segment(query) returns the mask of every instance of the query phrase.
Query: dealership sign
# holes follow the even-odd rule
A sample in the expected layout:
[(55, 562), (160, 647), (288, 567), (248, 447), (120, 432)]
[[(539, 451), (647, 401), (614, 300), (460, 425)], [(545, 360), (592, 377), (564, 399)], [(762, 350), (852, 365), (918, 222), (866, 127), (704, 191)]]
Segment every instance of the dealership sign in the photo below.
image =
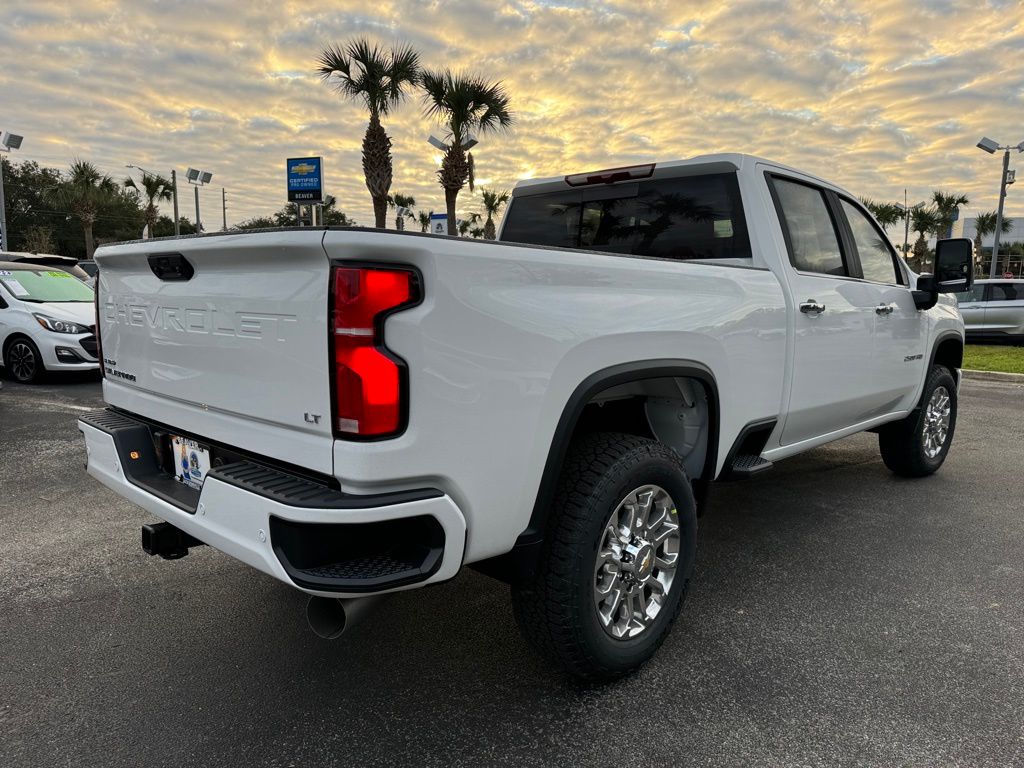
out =
[(291, 158), (286, 161), (288, 201), (302, 203), (318, 203), (323, 201), (322, 168), (322, 157), (307, 157), (305, 158)]

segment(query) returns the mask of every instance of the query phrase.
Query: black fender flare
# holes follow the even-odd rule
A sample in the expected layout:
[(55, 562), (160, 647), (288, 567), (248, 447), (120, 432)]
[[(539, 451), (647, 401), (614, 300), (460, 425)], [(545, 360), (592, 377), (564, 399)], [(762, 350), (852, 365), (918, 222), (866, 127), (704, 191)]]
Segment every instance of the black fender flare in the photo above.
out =
[(935, 364), (939, 349), (944, 343), (951, 340), (955, 340), (958, 344), (960, 348), (960, 362), (962, 367), (962, 359), (965, 342), (965, 338), (959, 332), (952, 330), (946, 330), (938, 334), (933, 341), (929, 359), (929, 363), (928, 368), (925, 373), (925, 377), (927, 377), (927, 373)]

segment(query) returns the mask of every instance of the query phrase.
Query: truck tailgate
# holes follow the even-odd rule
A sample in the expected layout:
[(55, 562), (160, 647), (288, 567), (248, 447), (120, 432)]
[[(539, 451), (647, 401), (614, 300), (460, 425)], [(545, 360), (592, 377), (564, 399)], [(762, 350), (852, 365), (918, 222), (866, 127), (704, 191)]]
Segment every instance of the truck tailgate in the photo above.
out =
[(241, 234), (147, 242), (101, 248), (95, 256), (99, 269), (99, 330), (105, 371), (104, 394), (109, 403), (205, 438), (328, 473), (332, 470), (332, 451), (328, 316), (329, 262), (322, 245), (323, 230)]

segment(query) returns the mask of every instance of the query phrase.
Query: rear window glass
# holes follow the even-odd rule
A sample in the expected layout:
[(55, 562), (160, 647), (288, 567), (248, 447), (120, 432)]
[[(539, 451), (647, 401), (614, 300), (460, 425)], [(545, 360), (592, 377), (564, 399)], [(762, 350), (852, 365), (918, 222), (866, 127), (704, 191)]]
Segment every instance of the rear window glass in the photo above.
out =
[(1005, 301), (1024, 300), (1024, 283), (1017, 284), (1015, 283), (1004, 283), (1000, 284), (991, 284), (991, 288), (990, 301)]
[(712, 174), (699, 176), (648, 181), (604, 187), (598, 186), (515, 198), (509, 210), (502, 234), (503, 241), (594, 250), (678, 260), (736, 258), (751, 258), (751, 250), (735, 174)]

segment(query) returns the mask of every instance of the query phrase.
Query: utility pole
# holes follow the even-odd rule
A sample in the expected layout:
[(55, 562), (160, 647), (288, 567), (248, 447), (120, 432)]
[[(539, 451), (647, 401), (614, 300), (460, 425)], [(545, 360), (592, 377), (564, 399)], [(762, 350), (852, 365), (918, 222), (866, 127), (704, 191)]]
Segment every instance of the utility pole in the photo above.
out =
[(227, 231), (226, 214), (226, 188), (222, 188), (222, 203), (223, 225), (223, 231)]
[(904, 207), (905, 229), (905, 236), (903, 252), (903, 258), (907, 260), (909, 249), (909, 232), (910, 212), (908, 208), (908, 203), (907, 190), (906, 187), (904, 191), (905, 195)]
[(173, 203), (174, 223), (174, 231), (176, 237), (180, 236), (180, 227), (178, 201), (178, 192), (176, 174), (176, 170), (172, 169), (171, 174)]

